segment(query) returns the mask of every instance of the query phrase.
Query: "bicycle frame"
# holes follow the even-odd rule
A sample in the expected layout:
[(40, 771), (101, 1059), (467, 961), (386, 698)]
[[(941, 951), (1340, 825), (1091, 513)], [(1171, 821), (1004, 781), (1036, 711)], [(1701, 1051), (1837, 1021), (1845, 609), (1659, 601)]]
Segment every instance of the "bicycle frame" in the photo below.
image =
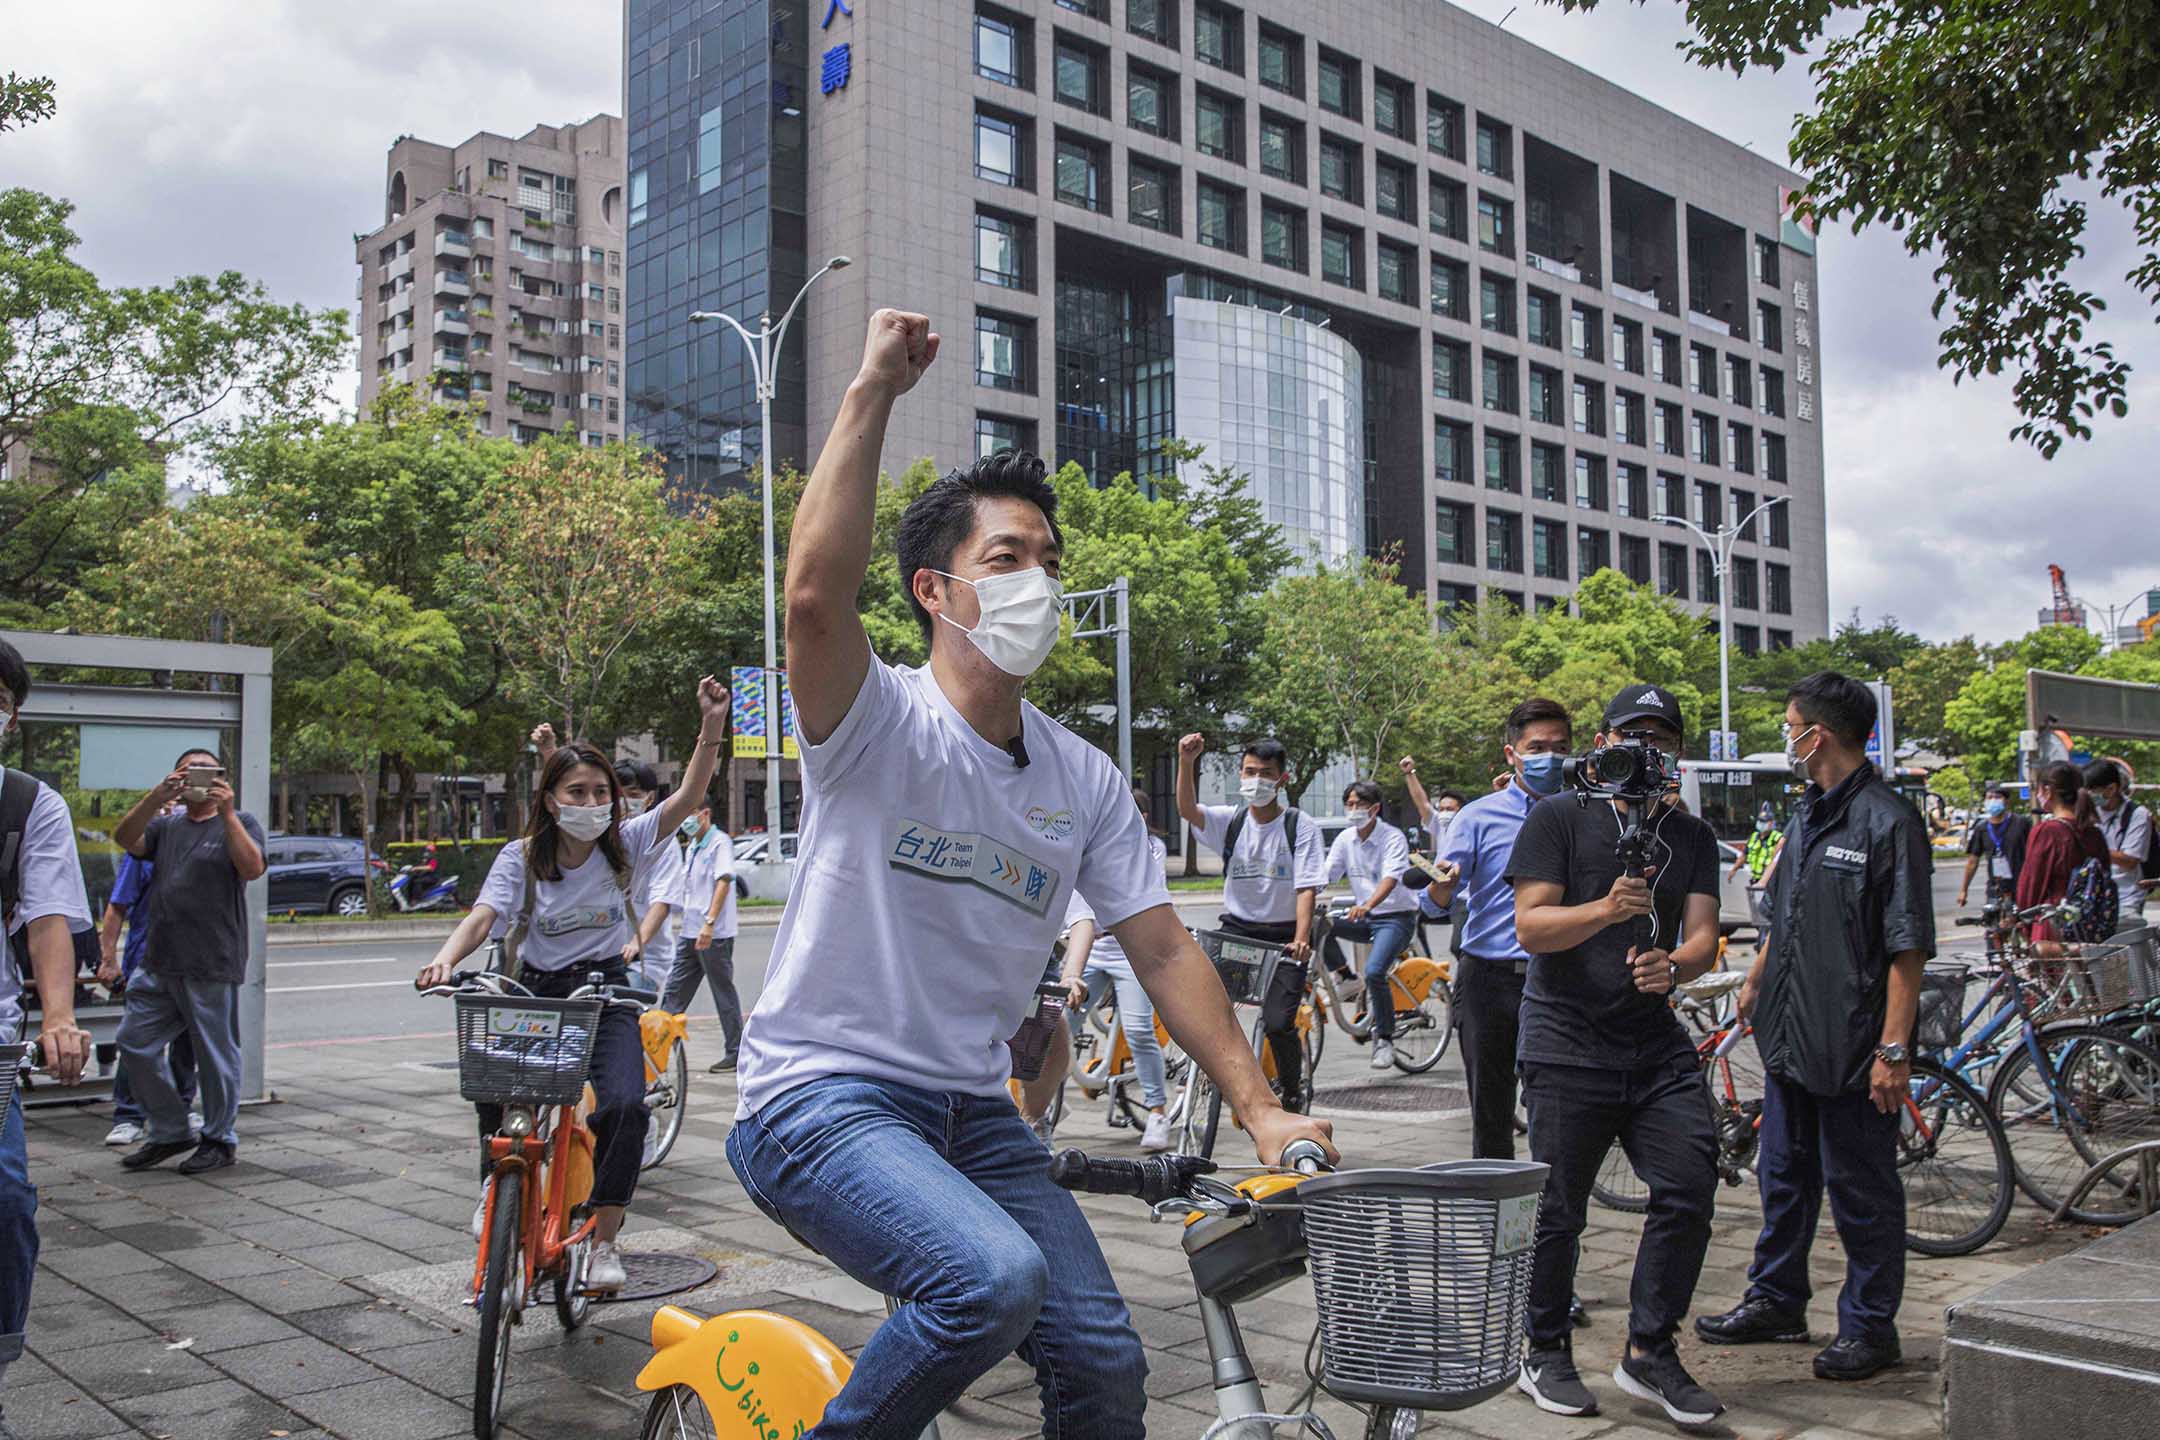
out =
[[(559, 1105), (552, 1124), (521, 1139), (499, 1134), (488, 1138), (487, 1151), (495, 1175), (514, 1168), (529, 1177), (545, 1166), (545, 1186), (522, 1186), (520, 1227), (524, 1288), (528, 1293), (538, 1278), (561, 1270), (565, 1251), (591, 1237), (597, 1218), (591, 1215), (573, 1232), (567, 1231), (572, 1146), (581, 1144), (589, 1153), (592, 1143), (576, 1108)], [(470, 1289), (477, 1297), (485, 1278), (487, 1247), (499, 1187), (490, 1184)]]

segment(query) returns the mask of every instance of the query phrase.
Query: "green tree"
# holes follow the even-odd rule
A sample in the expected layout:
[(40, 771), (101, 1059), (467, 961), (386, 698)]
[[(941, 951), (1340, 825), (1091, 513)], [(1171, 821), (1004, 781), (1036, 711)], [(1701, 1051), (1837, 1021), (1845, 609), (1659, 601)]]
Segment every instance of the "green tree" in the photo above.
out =
[[(2052, 457), (2066, 438), (2086, 438), (2096, 413), (2127, 414), (2129, 367), (2107, 342), (2087, 334), (2107, 299), (2066, 276), (2084, 250), (2089, 192), (2128, 213), (2142, 254), (2124, 280), (2149, 303), (2160, 298), (2160, 50), (2151, 43), (2156, 17), (2150, 4), (2083, 3), (2079, 0), (1955, 0), (1923, 5), (1881, 0), (1683, 0), (1695, 34), (1688, 53), (1702, 65), (1741, 72), (1814, 52), (1815, 110), (1798, 118), (1790, 156), (1809, 177), (1804, 204), (1814, 219), (1893, 226), (1912, 255), (1930, 260), (1938, 286), (1934, 314), (1950, 316), (1939, 338), (1940, 363), (1961, 379), (2015, 372), (2016, 437)], [(1564, 9), (1591, 9), (1599, 0), (1556, 0)]]
[(1890, 673), (1897, 735), (1942, 753), (1959, 753), (1960, 741), (1945, 720), (1946, 707), (1985, 664), (1982, 650), (1970, 635), (1941, 644), (1928, 646), (1906, 659)]
[(2010, 777), (2016, 774), (2018, 737), (2026, 724), (2026, 671), (2034, 668), (2075, 674), (2098, 658), (2099, 641), (2087, 631), (2064, 626), (2044, 626), (2000, 649), (1989, 668), (1973, 675), (1944, 709), (1944, 724), (1964, 741), (1966, 764), (1986, 781)]
[[(1568, 707), (1579, 741), (1600, 728), (1604, 706), (1618, 690), (1630, 683), (1655, 683), (1672, 691), (1682, 707), (1688, 736), (1702, 736), (1715, 712), (1716, 641), (1699, 618), (1674, 601), (1605, 568), (1580, 582), (1575, 595), (1577, 614), (1558, 608), (1523, 618), (1518, 630), (1502, 647), (1538, 691)], [(1710, 699), (1704, 700), (1706, 674)]]
[(0, 78), (0, 133), (26, 126), (51, 117), (55, 112), (54, 83), (50, 78), (24, 76), (12, 70)]
[(1929, 777), (1928, 783), (1931, 790), (1942, 797), (1945, 804), (1955, 809), (1972, 810), (1978, 803), (1979, 793), (1969, 772), (1962, 765), (1949, 765), (1934, 771)]

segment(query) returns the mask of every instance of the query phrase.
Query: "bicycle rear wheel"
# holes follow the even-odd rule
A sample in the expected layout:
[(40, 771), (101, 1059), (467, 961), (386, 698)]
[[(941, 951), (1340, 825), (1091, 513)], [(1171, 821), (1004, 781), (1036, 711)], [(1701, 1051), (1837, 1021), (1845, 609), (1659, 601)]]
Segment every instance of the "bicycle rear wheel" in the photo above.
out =
[(659, 1076), (648, 1078), (648, 1102), (653, 1109), (640, 1162), (640, 1171), (655, 1167), (664, 1161), (679, 1137), (687, 1107), (689, 1076), (685, 1042), (678, 1041), (670, 1048), (668, 1062)]
[(648, 1407), (640, 1440), (717, 1440), (718, 1431), (714, 1420), (695, 1390), (688, 1386), (678, 1384), (655, 1392)]
[(1643, 1213), (1647, 1210), (1649, 1195), (1648, 1186), (1636, 1173), (1622, 1146), (1616, 1142), (1610, 1146), (1591, 1191), (1593, 1198), (1608, 1208), (1628, 1213)]
[(2000, 1122), (1966, 1080), (1927, 1060), (1916, 1060), (1911, 1071), (1910, 1100), (1901, 1115), (1897, 1165), (1906, 1195), (1906, 1249), (1928, 1256), (1954, 1256), (1972, 1253), (1992, 1240), (2006, 1221), (2016, 1191), (2010, 1143)]
[(1421, 1074), (1430, 1070), (1448, 1051), (1454, 1031), (1451, 997), (1447, 986), (1435, 983), (1424, 1000), (1411, 1009), (1397, 1011), (1395, 1018), (1394, 1054), (1396, 1067), (1407, 1074)]
[[(2051, 1087), (2034, 1065), (2032, 1050), (2021, 1042), (2002, 1062), (1990, 1085), (1987, 1102), (2008, 1135), (2018, 1185), (2046, 1211), (2057, 1210), (2091, 1165), (2120, 1147), (2160, 1136), (2160, 1049), (2093, 1027), (2066, 1025), (2042, 1032), (2036, 1037), (2056, 1075)], [(2082, 1224), (2115, 1225), (2140, 1217), (2145, 1208), (2133, 1175), (2104, 1181), (2067, 1215)]]
[(487, 1261), (478, 1306), (478, 1342), (473, 1410), (475, 1440), (495, 1440), (501, 1425), (501, 1410), (510, 1359), (512, 1330), (518, 1319), (518, 1295), (523, 1279), (521, 1244), (523, 1171), (507, 1167), (494, 1176), (494, 1199), (487, 1232)]

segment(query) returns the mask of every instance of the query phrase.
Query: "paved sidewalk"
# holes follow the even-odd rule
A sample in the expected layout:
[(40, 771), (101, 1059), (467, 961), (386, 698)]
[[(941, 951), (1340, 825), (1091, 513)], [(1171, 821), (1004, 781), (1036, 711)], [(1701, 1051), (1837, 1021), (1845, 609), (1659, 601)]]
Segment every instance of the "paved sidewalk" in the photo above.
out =
[[(101, 1144), (105, 1111), (32, 1112), (29, 1156), (42, 1190), (43, 1251), (26, 1358), (11, 1373), (5, 1415), (24, 1440), (82, 1440), (137, 1434), (177, 1440), (431, 1440), (468, 1434), (474, 1339), (458, 1297), (474, 1253), (466, 1230), (476, 1193), (472, 1113), (457, 1100), (448, 1035), (278, 1052), (274, 1082), (283, 1102), (243, 1113), (241, 1165), (199, 1181), (164, 1170), (130, 1176)], [(2051, 1229), (2021, 1202), (2004, 1237), (1977, 1257), (1912, 1261), (1904, 1326), (1907, 1366), (1862, 1386), (1834, 1387), (1809, 1376), (1810, 1346), (1717, 1352), (1683, 1339), (1687, 1362), (1731, 1407), (1726, 1435), (1926, 1437), (1940, 1434), (1938, 1355), (1944, 1305), (2086, 1240), (2084, 1231)], [(702, 1017), (693, 1027), (693, 1108), (674, 1156), (647, 1179), (625, 1237), (628, 1249), (695, 1250), (720, 1264), (719, 1279), (682, 1302), (709, 1310), (756, 1304), (802, 1317), (852, 1351), (882, 1318), (879, 1300), (794, 1244), (748, 1203), (721, 1154), (735, 1086), (702, 1070), (716, 1037)], [(651, 1302), (596, 1307), (590, 1327), (566, 1337), (545, 1305), (527, 1314), (509, 1380), (509, 1434), (550, 1439), (636, 1436), (644, 1406), (633, 1380), (646, 1355)], [(1152, 1225), (1133, 1202), (1085, 1201), (1150, 1352), (1151, 1433), (1197, 1436), (1213, 1416), (1204, 1351), (1174, 1227)], [(1514, 1395), (1427, 1424), (1427, 1433), (1616, 1439), (1676, 1432), (1611, 1386), (1639, 1221), (1595, 1210), (1580, 1282), (1595, 1323), (1578, 1337), (1578, 1356), (1605, 1409), (1597, 1420), (1558, 1421)], [(1420, 1111), (1331, 1113), (1350, 1163), (1412, 1163), (1468, 1153), (1468, 1131), (1450, 1061), (1431, 1078), (1385, 1082), (1423, 1091)], [(1313, 1309), (1303, 1282), (1240, 1309), (1245, 1331), (1277, 1402), (1299, 1390)], [(979, 1382), (945, 1433), (949, 1440), (1037, 1434), (1031, 1374), (1011, 1360)], [(1753, 1190), (1726, 1190), (1698, 1307), (1721, 1309), (1739, 1298), (1757, 1220)], [(1133, 1155), (1136, 1138), (1086, 1111), (1068, 1121), (1065, 1140)], [(1817, 1248), (1817, 1325), (1830, 1324), (1842, 1253), (1827, 1224)], [(1333, 1036), (1321, 1088), (1366, 1082), (1365, 1052)], [(1320, 1410), (1345, 1440), (1362, 1432), (1349, 1407), (1324, 1400)]]

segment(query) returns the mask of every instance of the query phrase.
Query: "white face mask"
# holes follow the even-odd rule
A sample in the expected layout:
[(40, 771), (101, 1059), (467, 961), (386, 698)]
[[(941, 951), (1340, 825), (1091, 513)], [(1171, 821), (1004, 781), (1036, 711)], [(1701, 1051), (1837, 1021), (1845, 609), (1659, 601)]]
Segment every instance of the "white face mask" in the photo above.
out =
[(979, 618), (972, 630), (941, 614), (941, 618), (967, 634), (979, 650), (1001, 670), (1023, 679), (1040, 667), (1060, 636), (1062, 584), (1039, 566), (1016, 572), (987, 576), (972, 581), (941, 571), (933, 572), (973, 587), (978, 595)]
[(642, 814), (650, 802), (644, 797), (626, 797), (623, 801), (623, 814), (626, 819)]
[(1818, 744), (1815, 750), (1804, 756), (1799, 753), (1798, 746), (1819, 727), (1810, 724), (1795, 734), (1788, 725), (1785, 747), (1787, 758), (1796, 775), (1803, 779), (1809, 778), (1809, 764), (1822, 747)]
[(608, 831), (613, 821), (613, 808), (609, 805), (581, 806), (557, 803), (557, 820), (560, 827), (572, 839), (583, 842), (595, 841)]
[(1372, 821), (1374, 812), (1368, 809), (1355, 807), (1347, 807), (1346, 813), (1349, 823), (1355, 828), (1361, 829)]
[(1436, 834), (1445, 834), (1456, 821), (1458, 811), (1434, 811), (1432, 819), (1432, 826)]
[(1240, 797), (1251, 807), (1265, 807), (1274, 801), (1280, 788), (1279, 782), (1260, 776), (1246, 776), (1241, 778), (1239, 789)]

